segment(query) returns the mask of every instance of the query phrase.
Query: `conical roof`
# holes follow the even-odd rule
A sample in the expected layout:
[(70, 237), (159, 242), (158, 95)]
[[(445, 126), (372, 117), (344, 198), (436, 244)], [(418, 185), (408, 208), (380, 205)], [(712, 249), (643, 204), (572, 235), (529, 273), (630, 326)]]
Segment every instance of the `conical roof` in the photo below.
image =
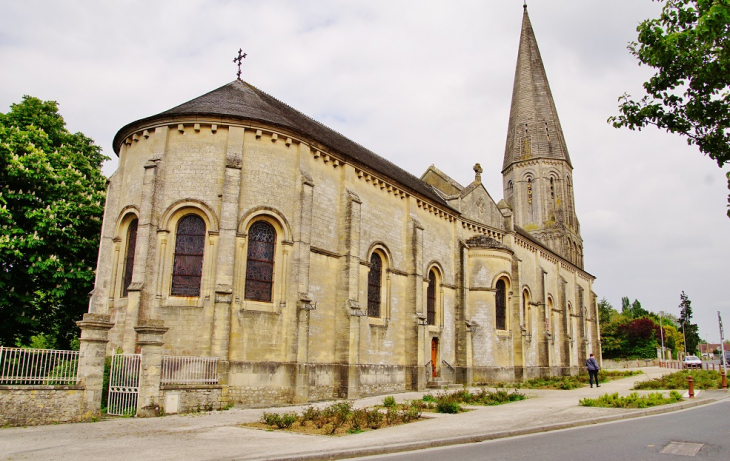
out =
[(448, 208), (453, 209), (424, 182), (387, 160), (333, 130), (318, 122), (244, 81), (236, 80), (215, 90), (159, 114), (130, 123), (121, 129), (116, 135), (112, 144), (117, 154), (123, 140), (142, 125), (158, 120), (173, 119), (184, 116), (223, 118), (229, 117), (262, 122), (290, 130), (306, 139), (311, 139), (338, 153), (357, 166), (366, 167), (389, 178), (403, 186)]
[(503, 167), (503, 171), (515, 162), (535, 158), (548, 158), (565, 160), (572, 167), (568, 151), (543, 63), (527, 10), (525, 5), (513, 90), (506, 146)]

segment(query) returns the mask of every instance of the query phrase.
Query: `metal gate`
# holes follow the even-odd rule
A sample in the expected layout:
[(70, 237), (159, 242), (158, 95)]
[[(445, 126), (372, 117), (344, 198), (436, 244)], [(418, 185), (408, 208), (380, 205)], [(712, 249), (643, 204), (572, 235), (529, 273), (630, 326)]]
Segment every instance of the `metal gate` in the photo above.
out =
[(116, 354), (112, 356), (109, 378), (109, 390), (107, 408), (107, 414), (111, 415), (128, 416), (136, 416), (140, 379), (141, 354)]

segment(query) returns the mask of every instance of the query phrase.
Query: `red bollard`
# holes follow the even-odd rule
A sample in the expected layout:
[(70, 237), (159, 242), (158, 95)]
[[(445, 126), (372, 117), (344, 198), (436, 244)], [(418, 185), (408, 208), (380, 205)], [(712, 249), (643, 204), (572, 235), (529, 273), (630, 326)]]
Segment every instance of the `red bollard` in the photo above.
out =
[(723, 390), (727, 390), (728, 388), (727, 384), (726, 375), (724, 371), (721, 373), (722, 379), (722, 388)]
[(694, 393), (693, 380), (692, 376), (688, 376), (689, 395), (689, 398), (694, 398)]
[(712, 371), (715, 371), (715, 365), (713, 361), (712, 366)]

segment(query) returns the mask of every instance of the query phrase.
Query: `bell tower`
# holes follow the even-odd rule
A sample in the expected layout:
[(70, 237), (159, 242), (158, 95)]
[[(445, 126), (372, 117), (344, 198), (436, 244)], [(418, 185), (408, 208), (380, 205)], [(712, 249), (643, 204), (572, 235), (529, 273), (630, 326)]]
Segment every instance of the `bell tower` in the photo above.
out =
[(502, 173), (505, 200), (513, 208), (515, 223), (565, 259), (583, 269), (583, 248), (579, 224), (575, 211), (573, 184), (573, 169), (556, 108), (528, 13), (525, 4), (513, 90), (506, 146)]

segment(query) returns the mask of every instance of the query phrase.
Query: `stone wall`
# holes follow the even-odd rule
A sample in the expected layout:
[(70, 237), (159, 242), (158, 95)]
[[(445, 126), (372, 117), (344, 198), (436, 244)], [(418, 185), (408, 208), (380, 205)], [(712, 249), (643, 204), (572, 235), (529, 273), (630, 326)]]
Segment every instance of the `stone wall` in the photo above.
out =
[(81, 386), (44, 385), (30, 386), (23, 386), (1, 385), (0, 390), (0, 426), (31, 426), (58, 423), (76, 422), (89, 420), (93, 417), (92, 413), (86, 411), (85, 398), (85, 389)]
[(615, 370), (631, 368), (638, 368), (650, 366), (659, 366), (659, 359), (652, 359), (648, 360), (644, 359), (632, 360), (624, 360), (602, 359), (602, 368), (609, 370)]
[(218, 385), (163, 385), (160, 391), (160, 401), (163, 402), (163, 407), (165, 414), (186, 413), (204, 411), (220, 410), (228, 406), (229, 402), (224, 386)]

